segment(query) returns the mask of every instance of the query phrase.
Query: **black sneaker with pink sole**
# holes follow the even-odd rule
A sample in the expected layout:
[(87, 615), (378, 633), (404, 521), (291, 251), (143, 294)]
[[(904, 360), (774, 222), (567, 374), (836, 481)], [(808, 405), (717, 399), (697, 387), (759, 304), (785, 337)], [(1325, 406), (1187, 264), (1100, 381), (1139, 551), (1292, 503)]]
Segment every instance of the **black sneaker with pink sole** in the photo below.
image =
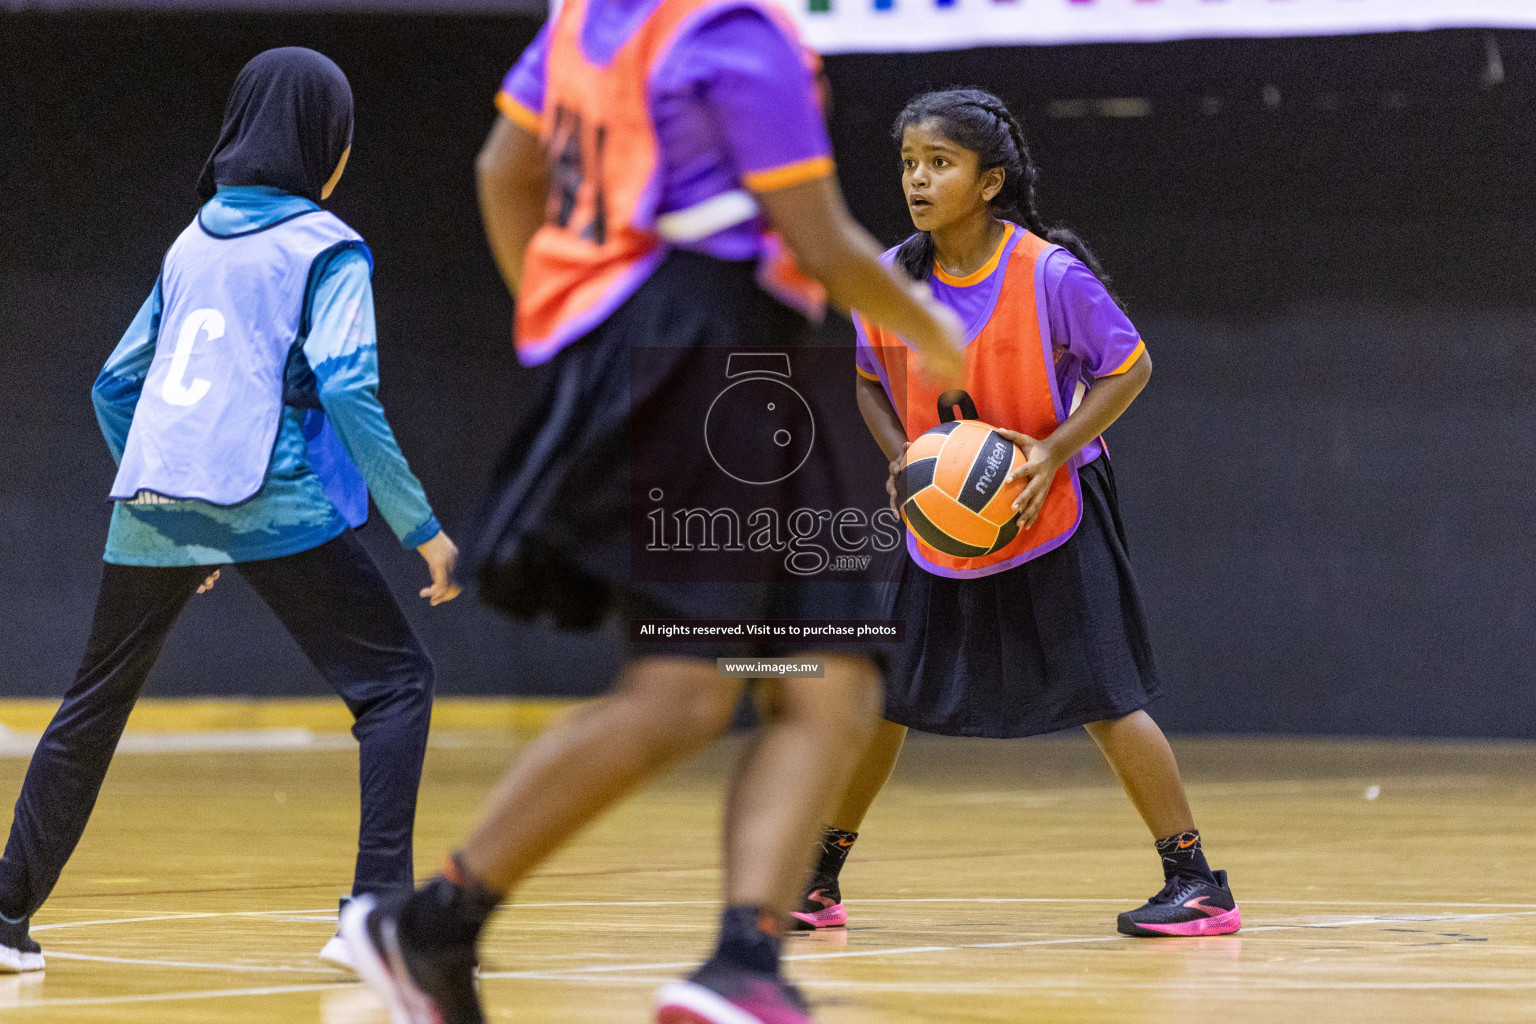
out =
[(1240, 912), (1231, 891), (1225, 871), (1214, 871), (1214, 880), (1175, 875), (1169, 878), (1163, 889), (1140, 908), (1120, 914), (1118, 918), (1118, 932), (1137, 937), (1191, 937), (1229, 934), (1241, 929)]

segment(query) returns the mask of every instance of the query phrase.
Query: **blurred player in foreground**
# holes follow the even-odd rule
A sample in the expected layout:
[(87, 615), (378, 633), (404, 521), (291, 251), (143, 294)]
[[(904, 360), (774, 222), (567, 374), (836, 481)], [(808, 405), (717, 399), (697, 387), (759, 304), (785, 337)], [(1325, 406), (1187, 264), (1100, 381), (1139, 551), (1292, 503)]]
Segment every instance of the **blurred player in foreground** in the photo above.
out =
[[(628, 439), (669, 396), (668, 358), (679, 373), (707, 348), (762, 349), (795, 345), (824, 294), (907, 337), (931, 374), (946, 386), (959, 380), (956, 320), (878, 260), (879, 246), (850, 219), (838, 190), (811, 60), (780, 16), (761, 0), (568, 0), (512, 69), (497, 100), (502, 111), (478, 164), (483, 215), (494, 256), (517, 302), (517, 348), (525, 363), (554, 362), (554, 394), (526, 436), (515, 440), (493, 522), (481, 592), (506, 611), (580, 626), (607, 615), (713, 619), (869, 617), (874, 586), (860, 586), (838, 607), (818, 584), (794, 580), (653, 586), (629, 577)], [(615, 691), (546, 732), (507, 774), (478, 827), (439, 875), (408, 899), (352, 902), (343, 916), (343, 931), (363, 976), (386, 995), (396, 1022), (471, 1024), (483, 1019), (473, 981), (477, 939), (490, 913), (532, 869), (588, 821), (643, 780), (724, 734), (743, 691), (743, 681), (718, 678), (714, 660), (740, 648), (681, 640), (633, 647)], [(690, 979), (662, 989), (658, 1014), (664, 1024), (801, 1024), (809, 1019), (804, 1000), (779, 974), (780, 932), (810, 865), (817, 826), (879, 718), (877, 649), (806, 650), (802, 647), (759, 648), (753, 653), (824, 656), (825, 678), (764, 682), (772, 710), (728, 785), (725, 830), (725, 903), (717, 950)], [(668, 453), (677, 481), (713, 472), (695, 439)], [(631, 354), (648, 348), (646, 380), (630, 377)]]

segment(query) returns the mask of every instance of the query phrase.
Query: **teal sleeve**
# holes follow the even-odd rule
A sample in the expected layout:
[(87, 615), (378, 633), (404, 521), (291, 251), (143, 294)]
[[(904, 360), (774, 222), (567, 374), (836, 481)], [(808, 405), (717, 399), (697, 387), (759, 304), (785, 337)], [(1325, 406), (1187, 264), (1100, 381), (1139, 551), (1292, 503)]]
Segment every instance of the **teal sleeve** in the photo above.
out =
[(405, 547), (414, 547), (434, 537), (441, 530), (420, 484), (400, 450), (377, 394), (379, 382), (374, 309), (368, 258), (361, 249), (347, 249), (330, 259), (314, 288), (309, 309), (309, 329), (302, 351), (315, 375), (320, 401), (344, 448), (361, 473), (381, 514)]
[(120, 462), (140, 394), (154, 356), (160, 316), (160, 290), (158, 281), (99, 374), (92, 388), (92, 400), (99, 425), (114, 460)]

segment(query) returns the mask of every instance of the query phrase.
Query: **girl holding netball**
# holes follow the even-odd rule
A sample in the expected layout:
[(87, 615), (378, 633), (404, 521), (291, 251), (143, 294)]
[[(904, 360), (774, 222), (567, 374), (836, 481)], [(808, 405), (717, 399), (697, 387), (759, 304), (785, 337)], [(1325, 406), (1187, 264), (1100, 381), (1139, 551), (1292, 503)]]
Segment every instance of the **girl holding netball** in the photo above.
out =
[[(517, 304), (516, 345), (524, 363), (552, 363), (553, 388), (527, 435), (513, 442), (492, 504), (481, 594), (512, 616), (548, 615), (567, 628), (625, 616), (713, 620), (865, 618), (878, 611), (873, 585), (807, 581), (789, 572), (718, 582), (647, 581), (630, 569), (631, 479), (641, 473), (669, 496), (721, 475), (696, 430), (709, 403), (684, 385), (694, 369), (724, 364), (726, 352), (795, 349), (823, 294), (906, 336), (941, 388), (960, 383), (956, 319), (879, 261), (878, 245), (850, 219), (838, 190), (811, 63), (782, 15), (764, 0), (566, 0), (509, 74), (498, 99), (501, 113), (478, 163), (482, 212), (492, 251)], [(733, 654), (820, 654), (826, 677), (766, 681), (772, 711), (728, 784), (725, 829), (725, 905), (715, 955), (688, 980), (662, 989), (657, 1018), (665, 1024), (794, 1024), (810, 1019), (801, 996), (779, 975), (780, 929), (799, 899), (821, 820), (879, 721), (877, 648), (820, 649), (815, 641), (754, 649), (703, 640), (633, 645), (616, 689), (544, 733), (507, 774), (479, 825), (439, 875), (409, 898), (350, 903), (341, 925), (360, 972), (388, 998), (397, 1021), (473, 1024), (484, 1019), (472, 981), (477, 941), (487, 917), (539, 863), (593, 817), (655, 772), (710, 743), (727, 729), (745, 683), (717, 675), (716, 658)], [(838, 481), (814, 452), (773, 496), (785, 514), (802, 505), (801, 480)], [(695, 409), (691, 430), (663, 440), (658, 459), (641, 459), (651, 428), (683, 407)]]
[(1099, 436), (1126, 411), (1151, 376), (1151, 361), (1138, 334), (1104, 286), (1093, 254), (1071, 231), (1046, 229), (1034, 207), (1035, 169), (1018, 122), (997, 97), (976, 89), (955, 89), (917, 96), (895, 122), (905, 197), (917, 232), (886, 256), (958, 314), (967, 331), (966, 376), (962, 391), (943, 394), (908, 371), (907, 349), (889, 329), (858, 316), (858, 397), (867, 424), (891, 461), (892, 495), (908, 446), (959, 404), (967, 416), (991, 424), (1016, 445), (1025, 461), (1006, 478), (1025, 482), (1015, 504), (1018, 533), (1000, 549), (976, 557), (945, 554), (920, 542), (911, 530), (889, 617), (905, 619), (909, 636), (887, 679), (885, 717), (823, 839), (822, 852), (796, 923), (804, 930), (847, 923), (837, 878), (865, 814), (895, 765), (908, 727), (939, 734), (1009, 738), (1084, 726), (1122, 783), (1156, 841), (1166, 884), (1146, 905), (1119, 915), (1119, 931), (1134, 936), (1205, 935), (1237, 931), (1241, 919), (1224, 874), (1208, 867), (1171, 748), (1145, 708), (1161, 691), (1121, 523), (1112, 469)]
[[(220, 135), (198, 181), (204, 204), (164, 257), (157, 283), (97, 379), (92, 396), (105, 440), (119, 466), (101, 584), (89, 639), (76, 679), (40, 740), (25, 776), (0, 868), (0, 972), (42, 969), (44, 957), (27, 931), (82, 835), (127, 719), (169, 632), (189, 598), (214, 586), (220, 566), (233, 563), (351, 710), (360, 747), (361, 821), (353, 894), (411, 888), (413, 820), (433, 701), (433, 665), (381, 573), (352, 530), (366, 518), (370, 493), (397, 538), (425, 559), (433, 582), (420, 593), (435, 606), (458, 595), (453, 573), (457, 555), (400, 451), (380, 404), (369, 250), (356, 232), (320, 206), (341, 179), (351, 145), (354, 106), (348, 80), (334, 62), (310, 49), (280, 48), (259, 54), (240, 71), (229, 98)], [(344, 945), (334, 938), (320, 955), (344, 964)]]

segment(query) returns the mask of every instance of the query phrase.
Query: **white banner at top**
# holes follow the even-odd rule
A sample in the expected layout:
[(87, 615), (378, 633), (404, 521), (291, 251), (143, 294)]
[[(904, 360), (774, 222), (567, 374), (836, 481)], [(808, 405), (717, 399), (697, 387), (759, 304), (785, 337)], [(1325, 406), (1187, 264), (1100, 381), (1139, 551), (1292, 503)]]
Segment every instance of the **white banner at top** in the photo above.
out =
[(1536, 0), (780, 0), (799, 24), (808, 42), (822, 53), (938, 50), (997, 45), (1153, 41), (1193, 38), (1326, 35), (1428, 30), (1438, 28), (1536, 28)]

